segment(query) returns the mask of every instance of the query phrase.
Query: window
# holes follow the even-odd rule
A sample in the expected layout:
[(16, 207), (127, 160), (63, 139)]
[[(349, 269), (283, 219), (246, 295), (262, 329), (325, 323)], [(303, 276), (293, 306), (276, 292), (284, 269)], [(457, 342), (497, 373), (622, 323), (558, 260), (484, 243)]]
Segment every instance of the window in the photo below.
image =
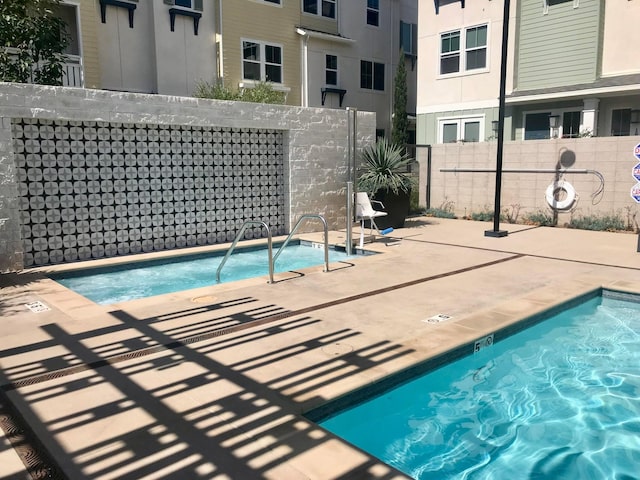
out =
[(385, 71), (384, 64), (367, 61), (361, 61), (361, 88), (367, 89), (371, 89), (380, 91), (384, 91), (384, 81)]
[(481, 134), (484, 124), (484, 117), (467, 117), (465, 118), (440, 119), (439, 124), (439, 137), (441, 143), (454, 143), (459, 141), (468, 142), (477, 142), (481, 141)]
[(573, 111), (571, 112), (563, 112), (562, 135), (563, 138), (574, 138), (579, 137), (581, 111)]
[[(165, 0), (165, 3), (168, 4), (191, 9), (202, 11), (203, 9), (203, 0)], [(139, 1), (135, 0), (133, 1)]]
[(460, 71), (460, 31), (441, 34), (441, 48), (440, 71), (441, 75)]
[(480, 121), (464, 121), (463, 124), (463, 135), (462, 140), (466, 142), (480, 142)]
[(247, 80), (265, 81), (278, 83), (282, 83), (282, 47), (250, 41), (243, 41), (243, 78)]
[(400, 24), (400, 44), (402, 48), (404, 53), (408, 55), (417, 55), (417, 25), (415, 24), (405, 23), (401, 21)]
[(475, 27), (466, 30), (466, 41), (465, 45), (466, 59), (466, 70), (478, 69), (486, 67), (487, 41), (487, 25), (483, 26)]
[(366, 13), (367, 19), (367, 25), (379, 26), (379, 0), (367, 0), (367, 9)]
[(543, 12), (544, 14), (548, 14), (550, 5), (551, 6), (553, 6), (565, 3), (571, 3), (573, 4), (573, 8), (578, 8), (579, 4), (579, 0), (543, 0)]
[(547, 139), (551, 138), (551, 131), (549, 118), (552, 112), (542, 112), (540, 113), (528, 113), (525, 117), (525, 125), (524, 140)]
[(337, 86), (338, 82), (338, 60), (337, 56), (333, 55), (326, 55), (325, 68), (325, 84), (332, 86)]
[(612, 110), (611, 131), (611, 136), (629, 136), (631, 131), (631, 109), (618, 109)]
[(336, 18), (336, 0), (303, 0), (303, 11), (310, 14), (319, 15), (329, 18)]
[(384, 79), (385, 71), (384, 64), (374, 63), (374, 68), (373, 89), (375, 90), (384, 91)]
[[(201, 11), (203, 10), (203, 0), (164, 0), (164, 4), (173, 5), (177, 6), (196, 10)], [(138, 0), (133, 0), (136, 1)]]
[[(440, 75), (482, 69), (487, 68), (487, 25), (465, 28), (463, 38), (460, 30), (441, 34), (440, 67)], [(464, 55), (462, 58), (461, 53), (464, 49)], [(464, 39), (464, 46), (460, 43)]]

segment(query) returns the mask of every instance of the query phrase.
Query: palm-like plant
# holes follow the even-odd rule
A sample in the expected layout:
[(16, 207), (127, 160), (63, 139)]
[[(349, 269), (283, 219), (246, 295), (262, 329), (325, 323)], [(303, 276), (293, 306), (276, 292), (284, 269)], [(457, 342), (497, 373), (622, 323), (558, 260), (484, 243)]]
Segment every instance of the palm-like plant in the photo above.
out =
[(362, 154), (364, 162), (361, 173), (358, 179), (358, 189), (374, 195), (378, 192), (391, 192), (397, 195), (401, 192), (409, 193), (414, 183), (412, 176), (407, 170), (407, 166), (414, 161), (405, 151), (402, 146), (390, 142), (381, 137), (375, 144), (365, 147)]

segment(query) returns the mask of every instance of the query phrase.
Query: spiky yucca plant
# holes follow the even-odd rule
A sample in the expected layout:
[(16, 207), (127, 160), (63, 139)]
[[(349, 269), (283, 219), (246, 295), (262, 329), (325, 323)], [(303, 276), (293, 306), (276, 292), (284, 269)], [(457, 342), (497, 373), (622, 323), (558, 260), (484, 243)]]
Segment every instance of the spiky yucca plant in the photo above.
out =
[(384, 138), (380, 138), (375, 144), (365, 147), (362, 154), (364, 162), (361, 173), (358, 179), (358, 189), (373, 195), (380, 191), (391, 192), (397, 195), (399, 192), (409, 193), (414, 183), (412, 176), (407, 170), (408, 165), (414, 160), (405, 151), (403, 147), (390, 142)]

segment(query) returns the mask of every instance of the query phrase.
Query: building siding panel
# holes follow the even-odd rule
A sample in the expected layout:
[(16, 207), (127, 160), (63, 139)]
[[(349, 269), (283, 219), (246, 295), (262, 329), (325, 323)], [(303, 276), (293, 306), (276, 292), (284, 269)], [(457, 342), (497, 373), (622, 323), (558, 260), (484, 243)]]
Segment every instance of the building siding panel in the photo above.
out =
[(598, 74), (599, 39), (601, 12), (601, 0), (581, 0), (578, 8), (573, 8), (573, 1), (551, 5), (547, 14), (543, 13), (542, 1), (537, 0), (523, 0), (521, 4), (519, 29), (520, 35), (516, 88), (522, 90), (594, 82)]

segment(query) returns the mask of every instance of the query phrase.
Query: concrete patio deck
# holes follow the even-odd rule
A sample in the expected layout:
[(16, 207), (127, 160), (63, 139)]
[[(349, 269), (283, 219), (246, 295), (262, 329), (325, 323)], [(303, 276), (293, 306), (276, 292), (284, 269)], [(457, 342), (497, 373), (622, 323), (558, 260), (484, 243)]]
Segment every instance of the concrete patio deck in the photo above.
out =
[[(4, 434), (0, 446), (0, 478), (54, 478), (89, 479), (194, 478), (229, 479), (397, 479), (407, 477), (307, 421), (302, 414), (331, 400), (463, 344), (468, 344), (523, 318), (539, 313), (574, 297), (602, 287), (640, 294), (640, 256), (637, 235), (502, 224), (511, 233), (505, 238), (484, 237), (487, 223), (422, 217), (407, 220), (406, 227), (365, 246), (383, 253), (332, 265), (329, 274), (318, 268), (278, 276), (275, 285), (259, 278), (105, 306), (96, 305), (34, 271), (0, 276), (0, 359)], [(36, 314), (25, 305), (39, 300), (50, 309)], [(452, 319), (438, 324), (424, 321), (437, 314), (448, 314)], [(331, 243), (344, 243), (345, 232), (330, 232)], [(320, 234), (300, 235), (317, 242)], [(22, 434), (21, 421), (30, 427)]]

